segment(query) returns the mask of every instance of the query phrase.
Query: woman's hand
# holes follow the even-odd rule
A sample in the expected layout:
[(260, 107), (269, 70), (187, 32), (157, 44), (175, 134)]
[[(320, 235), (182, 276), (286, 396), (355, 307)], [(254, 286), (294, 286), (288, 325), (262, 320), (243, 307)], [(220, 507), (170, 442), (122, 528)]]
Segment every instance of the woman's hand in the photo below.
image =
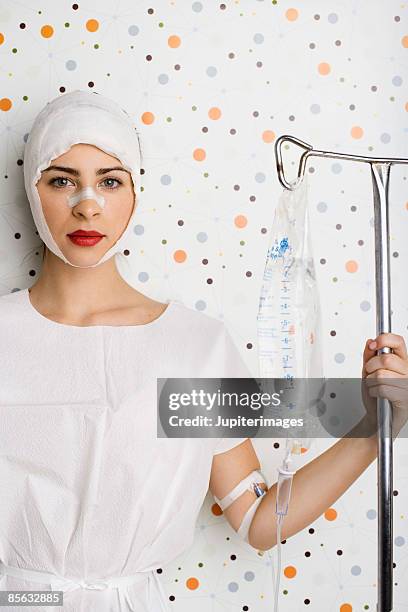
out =
[[(362, 393), (364, 404), (371, 422), (377, 422), (377, 397), (382, 397), (387, 399), (391, 402), (393, 410), (393, 428), (399, 431), (408, 419), (408, 353), (404, 337), (391, 333), (384, 333), (377, 336), (374, 340), (368, 338), (363, 355), (362, 379)], [(392, 353), (377, 354), (377, 350), (386, 347), (393, 349)]]

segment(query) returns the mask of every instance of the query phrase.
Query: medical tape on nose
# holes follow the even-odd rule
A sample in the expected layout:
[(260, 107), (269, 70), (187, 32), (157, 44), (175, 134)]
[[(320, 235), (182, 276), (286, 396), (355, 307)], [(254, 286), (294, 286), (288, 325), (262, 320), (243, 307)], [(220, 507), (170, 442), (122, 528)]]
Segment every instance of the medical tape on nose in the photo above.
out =
[(79, 202), (86, 199), (94, 199), (102, 209), (105, 205), (105, 198), (101, 195), (97, 194), (91, 186), (87, 186), (80, 191), (76, 194), (67, 197), (68, 206), (72, 208), (74, 206)]

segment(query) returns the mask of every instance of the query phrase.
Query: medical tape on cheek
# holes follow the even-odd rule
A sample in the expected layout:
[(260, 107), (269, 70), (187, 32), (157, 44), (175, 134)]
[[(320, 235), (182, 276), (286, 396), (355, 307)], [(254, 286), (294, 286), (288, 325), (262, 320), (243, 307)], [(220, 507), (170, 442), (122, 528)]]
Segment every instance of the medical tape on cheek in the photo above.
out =
[(82, 200), (87, 199), (94, 199), (102, 209), (105, 205), (105, 198), (101, 195), (97, 194), (91, 186), (87, 186), (77, 193), (71, 196), (67, 196), (67, 200), (68, 206), (72, 208), (74, 206)]

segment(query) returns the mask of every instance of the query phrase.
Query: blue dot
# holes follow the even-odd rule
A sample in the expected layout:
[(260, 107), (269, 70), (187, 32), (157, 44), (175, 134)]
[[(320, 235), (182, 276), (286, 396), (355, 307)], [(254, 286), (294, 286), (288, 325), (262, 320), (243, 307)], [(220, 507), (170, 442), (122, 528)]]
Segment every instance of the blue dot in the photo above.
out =
[(168, 175), (162, 175), (160, 179), (161, 184), (163, 185), (167, 185), (171, 184), (171, 177)]
[(263, 34), (259, 33), (256, 33), (253, 38), (254, 42), (257, 44), (262, 44), (264, 42), (264, 38)]
[(264, 173), (260, 172), (257, 172), (255, 176), (255, 181), (258, 183), (263, 183), (265, 181), (266, 177)]
[(369, 509), (366, 514), (366, 515), (369, 520), (372, 520), (376, 519), (377, 515), (377, 511), (374, 509)]
[(202, 243), (207, 241), (208, 237), (206, 233), (204, 232), (199, 232), (197, 235), (197, 240)]
[(338, 15), (334, 13), (332, 13), (328, 15), (328, 21), (333, 24), (337, 22), (338, 20)]
[(320, 212), (326, 212), (328, 207), (326, 203), (324, 202), (319, 202), (317, 206), (317, 210)]
[(255, 577), (255, 575), (253, 571), (246, 571), (244, 575), (245, 580), (249, 581), (253, 581)]
[(203, 7), (202, 3), (200, 2), (194, 2), (192, 5), (192, 10), (197, 13), (202, 11)]
[(351, 574), (356, 576), (361, 574), (361, 567), (357, 565), (356, 565), (351, 568)]
[(128, 31), (129, 35), (134, 36), (136, 36), (139, 32), (140, 31), (137, 25), (131, 25), (130, 27), (129, 25)]
[(341, 173), (342, 169), (342, 165), (339, 163), (334, 163), (331, 168), (333, 173), (336, 174), (337, 174)]
[(318, 104), (314, 104), (310, 107), (310, 111), (314, 114), (319, 114), (321, 110), (320, 106)]
[(168, 83), (169, 79), (168, 75), (163, 73), (158, 76), (158, 82), (163, 85)]
[(393, 85), (396, 86), (401, 86), (402, 82), (403, 82), (401, 77), (399, 76), (394, 76), (392, 80)]
[(72, 71), (76, 69), (77, 65), (77, 63), (73, 60), (67, 60), (65, 64), (67, 70), (68, 70)]
[(211, 77), (215, 77), (217, 75), (217, 71), (216, 67), (213, 66), (209, 66), (206, 71), (207, 76)]
[(144, 226), (139, 224), (135, 226), (133, 230), (136, 235), (142, 235), (144, 232)]
[(234, 592), (238, 591), (239, 587), (239, 586), (236, 582), (232, 582), (228, 584), (228, 589), (230, 592)]
[(345, 360), (345, 355), (342, 353), (337, 353), (335, 356), (335, 361), (338, 363), (343, 363)]
[(381, 142), (386, 144), (390, 142), (391, 141), (391, 137), (390, 134), (386, 133), (382, 133), (380, 137)]
[(366, 311), (370, 310), (371, 306), (370, 302), (366, 301), (364, 301), (360, 303), (360, 307), (362, 311), (366, 312)]
[(405, 538), (402, 536), (397, 536), (394, 540), (395, 545), (398, 546), (403, 546), (405, 543)]
[(138, 275), (138, 280), (141, 282), (146, 282), (149, 278), (149, 274), (145, 272), (140, 272)]
[(198, 311), (202, 311), (206, 309), (206, 302), (203, 300), (199, 300), (195, 303), (195, 307)]

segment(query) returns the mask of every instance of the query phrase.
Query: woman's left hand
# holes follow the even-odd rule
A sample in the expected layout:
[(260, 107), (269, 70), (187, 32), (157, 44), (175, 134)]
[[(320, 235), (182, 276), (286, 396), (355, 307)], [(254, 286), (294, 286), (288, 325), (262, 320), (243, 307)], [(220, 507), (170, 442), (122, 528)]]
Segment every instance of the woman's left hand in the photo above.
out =
[[(408, 354), (405, 341), (402, 336), (390, 333), (379, 334), (375, 339), (368, 339), (363, 354), (362, 381), (362, 395), (367, 412), (376, 417), (377, 396), (388, 399), (391, 403), (393, 408), (393, 417), (399, 417), (403, 425), (408, 419)], [(387, 353), (377, 354), (378, 349), (388, 347), (392, 349), (394, 353)]]

